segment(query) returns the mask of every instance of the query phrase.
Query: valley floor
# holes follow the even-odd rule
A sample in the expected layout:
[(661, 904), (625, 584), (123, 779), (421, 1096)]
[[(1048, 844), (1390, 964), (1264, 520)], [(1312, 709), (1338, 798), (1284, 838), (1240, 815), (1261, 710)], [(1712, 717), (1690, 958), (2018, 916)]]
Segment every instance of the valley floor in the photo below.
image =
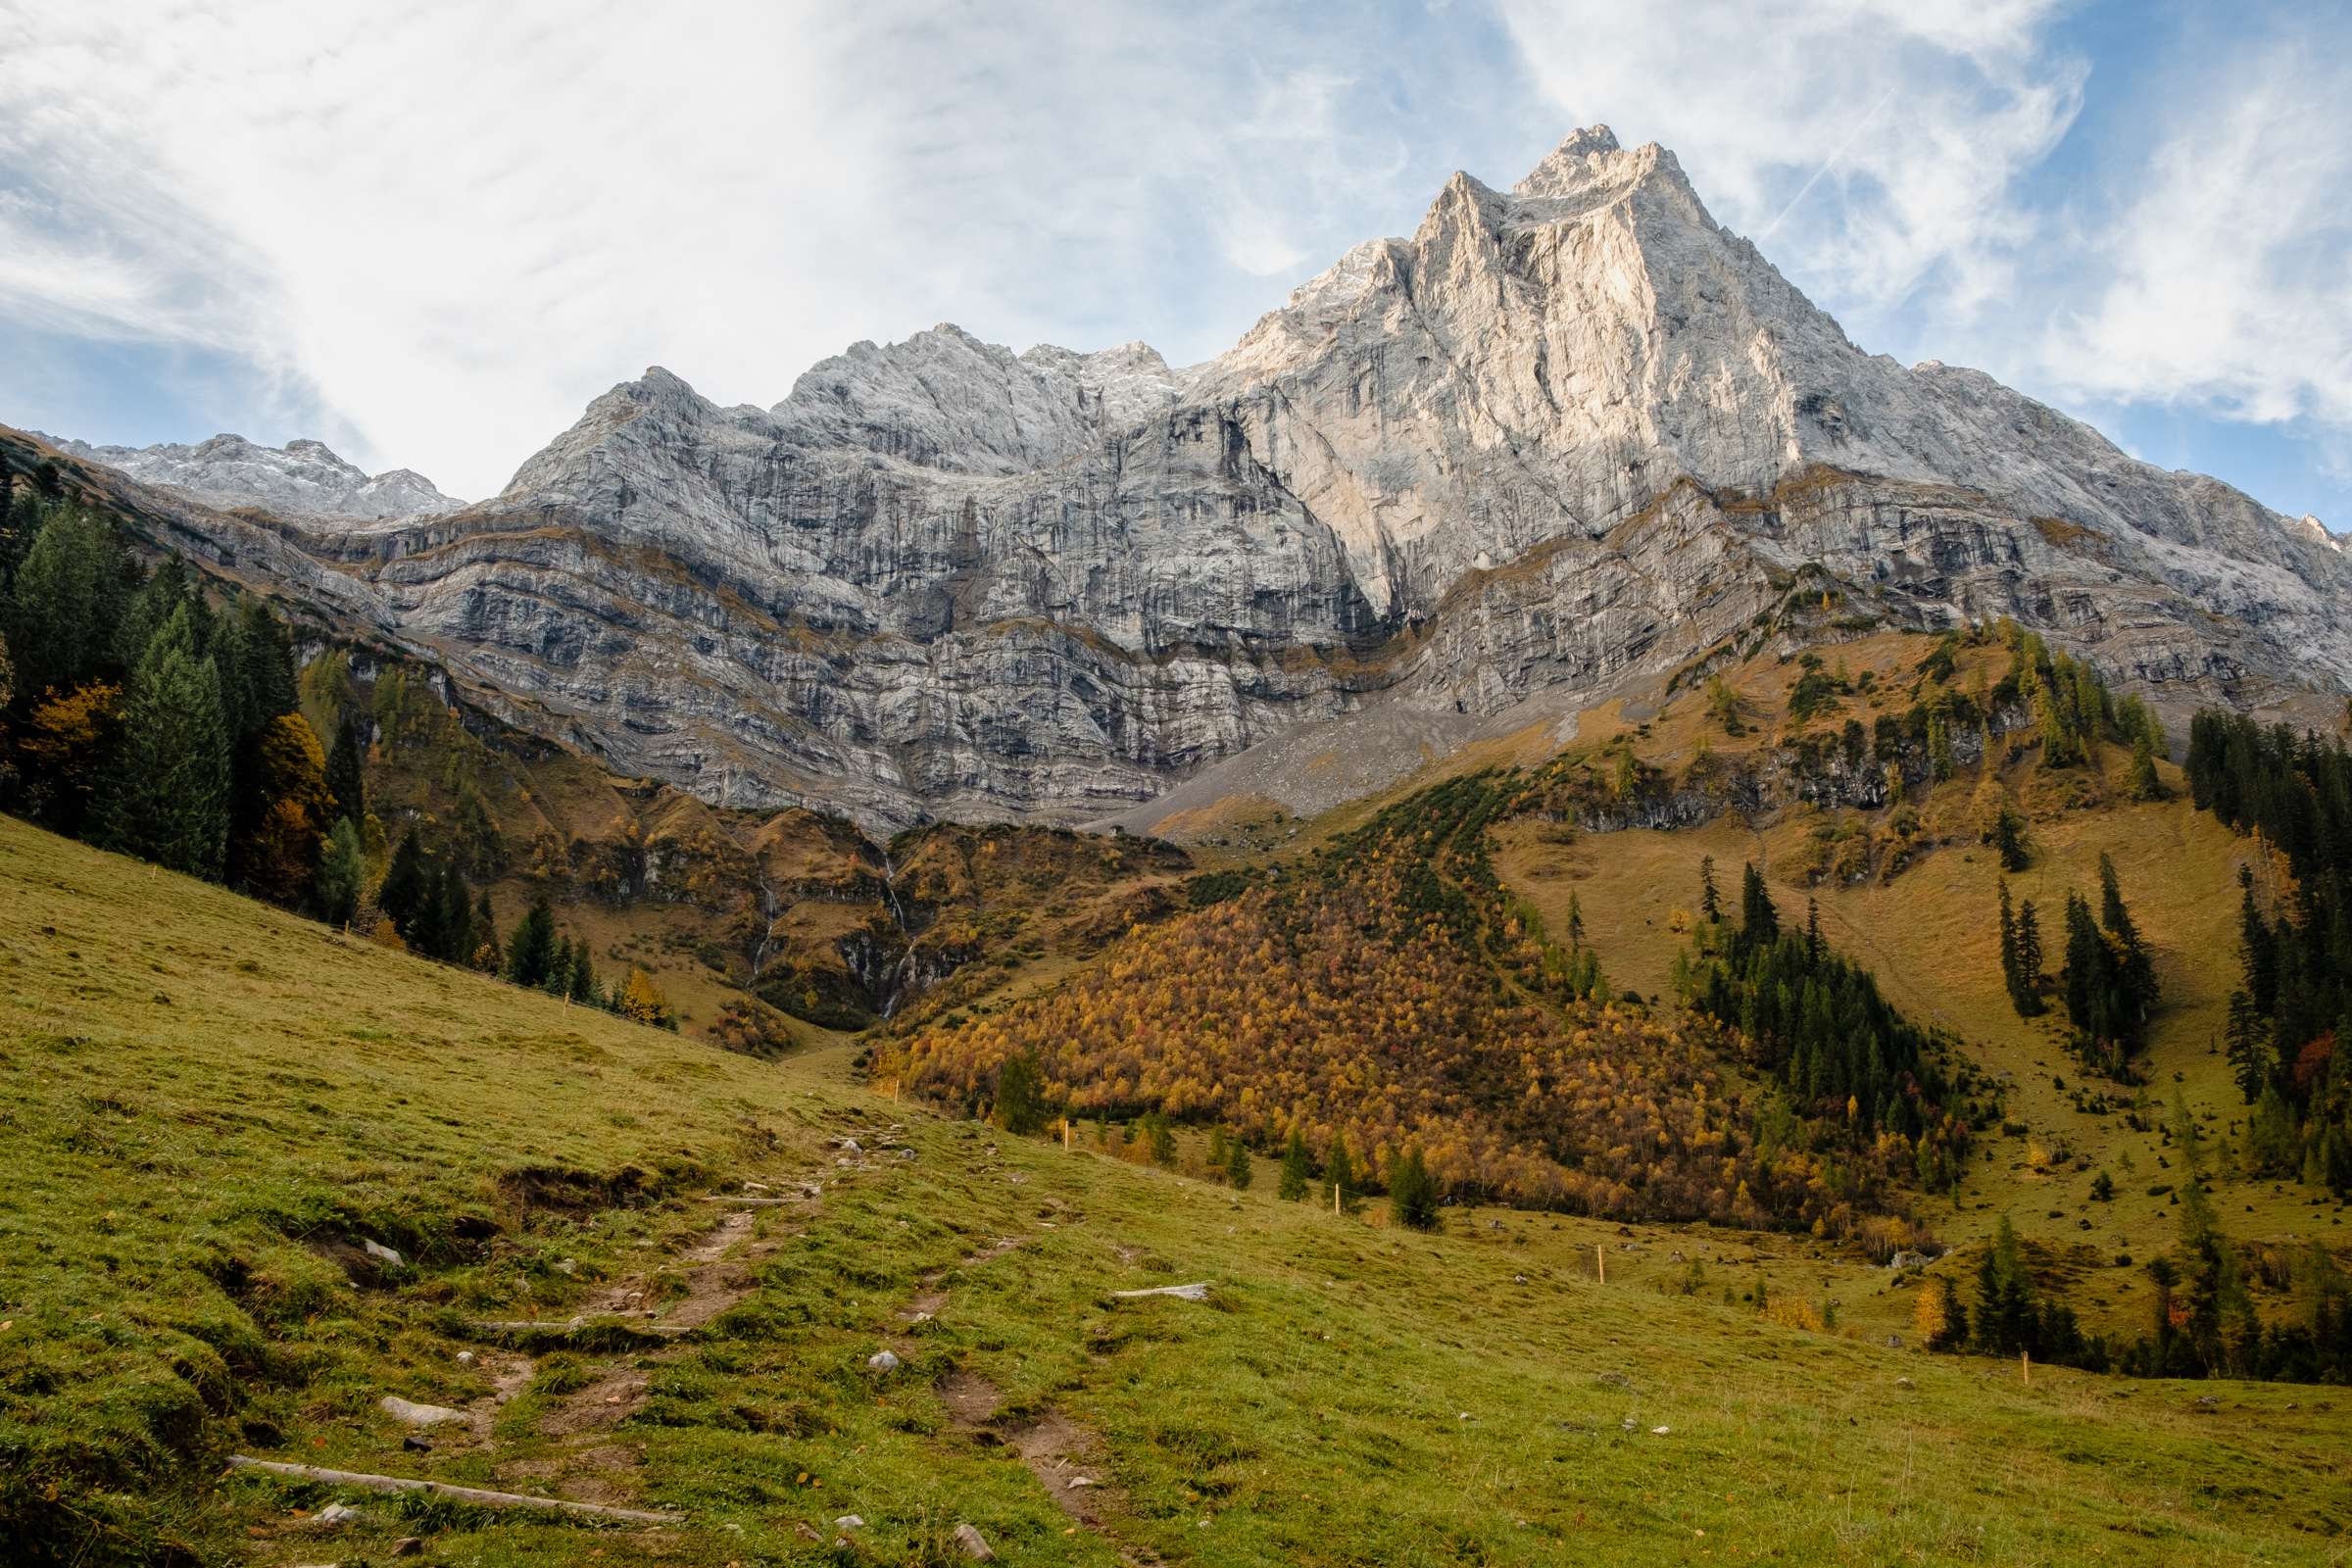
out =
[[(1276, 1200), (1270, 1168), (1245, 1193), (900, 1105), (855, 1083), (845, 1043), (770, 1065), (390, 953), (196, 884), (0, 819), (0, 1527), (30, 1560), (378, 1562), (414, 1536), (425, 1563), (960, 1561), (959, 1526), (1016, 1563), (2338, 1562), (2352, 1546), (2352, 1395), (2278, 1385), (2139, 1383), (1889, 1348), (1885, 1275), (1804, 1240), (1451, 1209), (1437, 1237)], [(663, 1512), (672, 1523), (608, 1523), (356, 1491), (223, 1465), (231, 1454)], [(1740, 1299), (1762, 1273), (1773, 1291), (1840, 1297), (1869, 1334), (1811, 1333), (1768, 1323)], [(412, 1428), (382, 1408), (385, 1395), (449, 1409), (447, 1423)], [(1201, 1281), (1206, 1299), (1114, 1294)]]

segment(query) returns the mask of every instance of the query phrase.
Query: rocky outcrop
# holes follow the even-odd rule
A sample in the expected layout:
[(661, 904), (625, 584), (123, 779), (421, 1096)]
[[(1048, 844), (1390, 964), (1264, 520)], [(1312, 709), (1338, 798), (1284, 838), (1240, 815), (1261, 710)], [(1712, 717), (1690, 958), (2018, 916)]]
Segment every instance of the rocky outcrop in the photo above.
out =
[(252, 506), (290, 515), (359, 519), (391, 519), (457, 510), (464, 503), (445, 495), (421, 474), (402, 467), (371, 476), (316, 440), (296, 439), (279, 448), (263, 447), (235, 434), (220, 434), (195, 445), (162, 444), (135, 449), (42, 437), (63, 452), (120, 470), (146, 484), (168, 487), (219, 508)]
[(2009, 613), (2144, 689), (2259, 705), (2302, 682), (2352, 683), (2351, 562), (2323, 527), (2281, 517), (2217, 481), (2137, 464), (2091, 430), (1973, 371), (1869, 356), (1704, 207), (1669, 152), (1580, 130), (1507, 192), (1456, 174), (1412, 234), (1355, 248), (1212, 362), (1177, 372), (1140, 343), (1089, 355), (1045, 346), (1017, 355), (947, 325), (817, 365), (773, 408), (715, 406), (659, 368), (609, 392), (483, 504), (356, 526), (289, 519), (281, 536), (488, 707), (594, 749), (612, 764), (733, 806), (815, 803), (885, 828), (940, 816), (1090, 819), (1157, 795), (1205, 764), (1314, 723), (1391, 706), (1429, 714), (1493, 716), (1536, 695), (1592, 692), (1735, 643), (1798, 590), (1842, 607), (1816, 634), (1859, 624), (1942, 625)]

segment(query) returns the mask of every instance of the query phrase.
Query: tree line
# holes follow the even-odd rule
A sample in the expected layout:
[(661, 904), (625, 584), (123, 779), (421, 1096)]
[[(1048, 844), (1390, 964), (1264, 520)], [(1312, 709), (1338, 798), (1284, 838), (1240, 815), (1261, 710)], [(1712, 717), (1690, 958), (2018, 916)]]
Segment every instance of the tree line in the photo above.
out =
[[(2342, 1195), (2352, 1191), (2352, 1067), (2342, 1044), (2352, 1037), (2352, 903), (2347, 902), (2347, 880), (2352, 877), (2352, 761), (2341, 741), (2214, 710), (2193, 717), (2186, 769), (2193, 802), (2235, 830), (2255, 837), (2257, 853), (2240, 870), (2240, 983), (2228, 1002), (2227, 1049), (2240, 1091), (2252, 1110), (2246, 1144), (2250, 1164), (2259, 1172), (2295, 1176)], [(2271, 893), (2267, 911), (2255, 871), (2259, 866)]]
[(292, 632), (258, 595), (220, 598), (176, 556), (147, 566), (111, 516), (12, 477), (0, 490), (0, 805), (52, 830), (166, 866), (435, 958), (673, 1028), (676, 1019), (642, 969), (609, 991), (596, 982), (588, 942), (559, 933), (547, 901), (536, 902), (508, 943), (499, 940), (489, 899), (410, 831), (386, 859), (381, 826), (366, 808), (367, 713), (347, 710), (337, 714), (330, 750), (302, 711)]

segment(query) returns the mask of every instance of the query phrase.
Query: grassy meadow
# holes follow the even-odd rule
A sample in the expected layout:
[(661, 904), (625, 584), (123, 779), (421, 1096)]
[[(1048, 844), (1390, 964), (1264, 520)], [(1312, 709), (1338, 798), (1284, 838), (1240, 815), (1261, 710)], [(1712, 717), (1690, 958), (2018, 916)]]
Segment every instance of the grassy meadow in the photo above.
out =
[[(2297, 1387), (2135, 1383), (1889, 1348), (1880, 1335), (1808, 1333), (1763, 1321), (1740, 1294), (1828, 1288), (1865, 1297), (1880, 1276), (1798, 1239), (1602, 1226), (1534, 1214), (1452, 1211), (1437, 1237), (1276, 1200), (1268, 1166), (1250, 1192), (931, 1115), (856, 1086), (844, 1045), (766, 1064), (368, 946), (207, 887), (0, 820), (0, 1525), (24, 1560), (306, 1563), (387, 1561), (403, 1537), (440, 1563), (956, 1561), (958, 1523), (1016, 1563), (2340, 1562), (2352, 1514), (2352, 1403)], [(224, 1471), (228, 1453), (678, 1512), (674, 1525), (608, 1527)], [(413, 1433), (377, 1408), (384, 1394), (453, 1407), (466, 1420)], [(1206, 1280), (1206, 1302), (1109, 1293)], [(319, 1523), (330, 1501), (359, 1506), (358, 1524)], [(878, 1375), (865, 1362), (887, 1345), (904, 1364)]]

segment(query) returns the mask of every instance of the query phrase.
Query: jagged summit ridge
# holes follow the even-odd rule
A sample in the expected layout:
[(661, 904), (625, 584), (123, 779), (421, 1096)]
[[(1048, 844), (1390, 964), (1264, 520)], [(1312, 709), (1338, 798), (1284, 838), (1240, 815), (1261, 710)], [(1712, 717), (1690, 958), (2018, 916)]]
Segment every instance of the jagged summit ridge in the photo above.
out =
[(1851, 622), (1934, 627), (2008, 614), (2097, 660), (2127, 686), (2256, 705), (2308, 680), (2352, 684), (2352, 564), (2335, 541), (2211, 479), (2137, 464), (2091, 429), (1973, 370), (1868, 355), (1745, 240), (1715, 221), (1670, 152), (1593, 126), (1571, 135), (1506, 191), (1455, 174), (1409, 234), (1355, 245), (1209, 362), (1177, 371), (1147, 346), (1014, 351), (946, 323), (892, 344), (859, 343), (810, 368), (773, 408), (718, 406), (659, 366), (602, 395), (488, 503), (392, 527), (301, 535), (337, 585), (379, 596), (378, 622), (617, 765), (742, 806), (807, 802), (893, 827), (933, 815), (1100, 817), (1285, 731), (1386, 708), (1445, 726), (1494, 718), (1536, 697), (1586, 697), (1749, 638), (1800, 580), (1849, 603)]
[(356, 519), (387, 519), (448, 512), (465, 504), (442, 493), (427, 478), (404, 466), (371, 476), (315, 439), (294, 439), (281, 448), (269, 448), (225, 432), (195, 444), (159, 444), (137, 449), (43, 437), (61, 450), (118, 469), (147, 483), (172, 487), (206, 503), (220, 506), (257, 505), (272, 511)]
[(857, 447), (923, 466), (963, 473), (1010, 474), (1057, 464), (1165, 410), (1176, 399), (1176, 378), (1157, 353), (1140, 342), (1086, 355), (1045, 344), (1021, 354), (983, 341), (950, 322), (886, 347), (863, 341), (810, 368), (772, 412), (785, 438), (820, 446)]

